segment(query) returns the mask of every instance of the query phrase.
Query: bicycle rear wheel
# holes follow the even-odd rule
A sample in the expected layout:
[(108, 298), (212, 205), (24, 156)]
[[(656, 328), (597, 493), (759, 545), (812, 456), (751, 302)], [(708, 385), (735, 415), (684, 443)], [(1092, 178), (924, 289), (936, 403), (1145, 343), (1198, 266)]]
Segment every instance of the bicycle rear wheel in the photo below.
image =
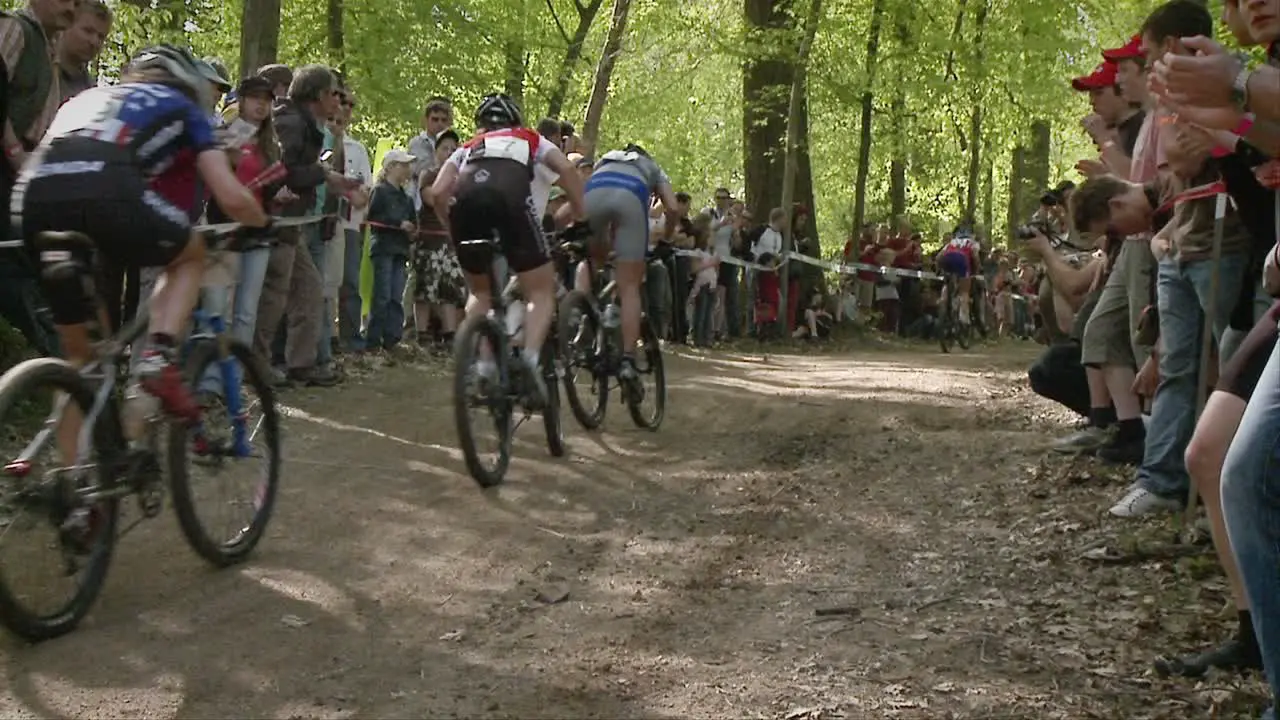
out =
[[(223, 394), (237, 393), (240, 419), (227, 417), (225, 424), (220, 422), (215, 407), (205, 408), (203, 427), (205, 447), (196, 451), (193, 462), (220, 474), (226, 467), (224, 463), (257, 455), (253, 450), (261, 450), (261, 474), (249, 503), (253, 513), (246, 520), (223, 524), (232, 531), (227, 539), (214, 539), (197, 512), (193, 490), (209, 486), (208, 482), (192, 483), (187, 460), (191, 433), (176, 423), (169, 426), (167, 460), (172, 501), (182, 531), (192, 549), (203, 558), (217, 567), (225, 567), (246, 559), (260, 541), (272, 515), (280, 478), (281, 457), (278, 413), (271, 384), (249, 347), (232, 340), (226, 346), (231, 365), (216, 369)], [(185, 367), (188, 383), (195, 389), (211, 367), (219, 363), (218, 341), (210, 339), (197, 342), (190, 350)], [(239, 431), (246, 434), (238, 450), (236, 435)], [(222, 408), (231, 400), (222, 398)], [(243, 430), (237, 428), (236, 422), (243, 422)]]
[(940, 309), (939, 343), (943, 353), (949, 353), (952, 345), (955, 325), (949, 295), (947, 300)]
[(972, 322), (968, 324), (961, 323), (957, 320), (953, 321), (954, 335), (955, 340), (962, 350), (966, 350), (970, 347), (973, 331)]
[[(574, 290), (561, 299), (558, 310), (557, 332), (561, 345), (561, 353), (564, 363), (564, 387), (569, 406), (576, 419), (585, 429), (592, 430), (599, 428), (605, 418), (608, 396), (609, 375), (604, 364), (604, 352), (603, 337), (592, 301), (586, 293)], [(590, 376), (590, 397), (580, 391), (575, 381), (581, 372)]]
[[(508, 391), (509, 371), (506, 360), (507, 350), (503, 329), (486, 317), (477, 316), (468, 318), (460, 325), (455, 337), (455, 380), (454, 399), (455, 419), (459, 441), (469, 473), (480, 486), (486, 488), (497, 486), (503, 481), (511, 456), (514, 415), (514, 399)], [(475, 405), (487, 408), (498, 435), (497, 449), (490, 465), (483, 462), (478, 449), (476, 428), (472, 424), (469, 412)], [(497, 378), (483, 379), (477, 371), (477, 361), (481, 359), (482, 347), (488, 344), (489, 358), (497, 366)]]
[[(43, 358), (20, 363), (0, 378), (0, 456), (5, 464), (0, 472), (0, 522), (7, 537), (13, 530), (48, 522), (53, 527), (62, 563), (61, 577), (83, 573), (70, 597), (50, 610), (35, 609), (31, 590), (18, 590), (14, 581), (20, 578), (36, 581), (37, 567), (31, 563), (9, 564), (0, 571), (0, 623), (25, 640), (35, 642), (61, 636), (73, 630), (90, 610), (103, 586), (114, 548), (118, 518), (118, 499), (109, 496), (87, 503), (83, 492), (110, 490), (113, 486), (113, 450), (122, 446), (113, 405), (106, 408), (93, 428), (93, 447), (97, 465), (68, 477), (62, 469), (37, 468), (39, 452), (31, 449), (32, 440), (17, 441), (13, 435), (26, 429), (46, 431), (41, 446), (56, 450), (53, 428), (69, 408), (77, 411), (80, 418), (87, 416), (95, 400), (92, 391), (73, 367), (59, 359)], [(69, 397), (58, 416), (52, 415), (62, 393)], [(54, 391), (47, 402), (41, 390)]]
[[(643, 389), (643, 396), (637, 399), (628, 395), (627, 406), (634, 423), (639, 427), (653, 431), (657, 430), (664, 418), (666, 394), (665, 375), (660, 343), (650, 322), (646, 318), (642, 320), (640, 341), (641, 345), (635, 359), (641, 384), (646, 376), (653, 376), (653, 389)], [(644, 411), (645, 400), (652, 400), (652, 410), (648, 412)]]
[(560, 396), (558, 360), (558, 341), (554, 326), (543, 346), (539, 364), (547, 391), (546, 405), (541, 411), (549, 452), (553, 457), (563, 457), (566, 452), (563, 430)]

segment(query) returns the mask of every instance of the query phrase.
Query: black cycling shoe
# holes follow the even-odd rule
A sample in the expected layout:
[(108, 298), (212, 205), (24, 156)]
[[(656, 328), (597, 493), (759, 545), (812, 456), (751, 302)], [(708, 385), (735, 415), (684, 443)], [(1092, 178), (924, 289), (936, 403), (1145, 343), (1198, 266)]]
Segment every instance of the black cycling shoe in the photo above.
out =
[(1233, 638), (1218, 647), (1199, 653), (1177, 658), (1158, 658), (1154, 664), (1156, 672), (1163, 677), (1175, 677), (1198, 678), (1204, 676), (1211, 668), (1240, 673), (1262, 669), (1262, 664), (1256, 644), (1243, 642), (1237, 638)]
[(618, 372), (618, 377), (628, 402), (637, 405), (642, 404), (644, 392), (634, 358), (624, 356), (621, 360)]

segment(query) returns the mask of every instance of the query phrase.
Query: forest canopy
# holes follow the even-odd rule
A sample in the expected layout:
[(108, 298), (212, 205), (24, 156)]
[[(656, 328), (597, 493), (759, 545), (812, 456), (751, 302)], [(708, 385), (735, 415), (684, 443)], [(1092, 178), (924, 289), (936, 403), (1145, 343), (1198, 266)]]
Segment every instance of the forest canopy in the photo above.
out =
[[(779, 202), (789, 92), (809, 4), (800, 0), (709, 0), (703, 3), (645, 0), (472, 0), (437, 4), (404, 0), (329, 0), (324, 4), (299, 0), (112, 0), (117, 19), (99, 68), (109, 80), (130, 52), (157, 40), (180, 42), (224, 60), (233, 73), (269, 62), (325, 62), (341, 69), (359, 97), (354, 134), (371, 145), (388, 136), (404, 144), (417, 130), (425, 99), (438, 93), (456, 101), (459, 125), (469, 125), (469, 110), (485, 92), (502, 89), (519, 96), (531, 121), (550, 112), (582, 129), (602, 56), (614, 61), (601, 102), (598, 145), (603, 148), (635, 141), (649, 148), (680, 188), (705, 203), (717, 185), (744, 194), (758, 217)], [(1043, 186), (1074, 175), (1073, 165), (1093, 150), (1078, 125), (1089, 105), (1068, 83), (1095, 67), (1102, 47), (1119, 45), (1133, 33), (1149, 7), (1137, 3), (1045, 0), (951, 0), (941, 4), (903, 0), (850, 0), (822, 6), (804, 76), (796, 200), (813, 207), (825, 254), (837, 252), (857, 218), (880, 223), (902, 217), (930, 236), (970, 213), (1000, 243), (1030, 209)], [(619, 43), (617, 53), (605, 53), (610, 39)]]

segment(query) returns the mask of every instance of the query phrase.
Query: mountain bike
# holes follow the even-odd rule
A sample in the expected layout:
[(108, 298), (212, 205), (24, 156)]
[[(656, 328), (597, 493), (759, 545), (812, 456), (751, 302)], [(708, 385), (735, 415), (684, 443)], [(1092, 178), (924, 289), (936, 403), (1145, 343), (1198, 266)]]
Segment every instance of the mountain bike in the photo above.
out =
[[(666, 394), (665, 374), (659, 339), (646, 316), (642, 313), (639, 344), (635, 365), (639, 375), (636, 383), (624, 383), (618, 377), (622, 357), (621, 320), (615, 279), (609, 278), (603, 288), (594, 295), (578, 290), (571, 291), (561, 300), (558, 313), (559, 336), (564, 344), (562, 354), (565, 359), (564, 385), (569, 407), (580, 424), (589, 431), (599, 428), (605, 417), (610, 391), (617, 387), (634, 423), (641, 428), (656, 431), (664, 418)], [(581, 373), (590, 379), (590, 400), (580, 392), (575, 382)], [(647, 395), (653, 399), (653, 410), (646, 414), (643, 407)], [(603, 280), (613, 267), (607, 263), (595, 281)], [(647, 391), (643, 385), (646, 376), (653, 377), (653, 390)]]
[(944, 297), (939, 316), (939, 339), (942, 352), (949, 353), (953, 342), (962, 348), (967, 350), (970, 345), (972, 329), (971, 324), (960, 323), (960, 305), (955, 296), (957, 291), (955, 275), (948, 272), (943, 272), (944, 280)]
[[(125, 403), (120, 388), (128, 377), (128, 352), (147, 331), (150, 306), (144, 302), (134, 320), (113, 338), (94, 342), (92, 360), (79, 370), (60, 358), (38, 358), (21, 363), (0, 377), (0, 429), (39, 428), (34, 439), (19, 448), (0, 469), (0, 524), (4, 531), (47, 524), (55, 531), (53, 545), (59, 552), (63, 577), (81, 576), (70, 599), (48, 611), (32, 609), (28, 592), (16, 590), (13, 580), (30, 575), (30, 566), (7, 568), (0, 578), (0, 621), (14, 634), (33, 642), (60, 636), (74, 629), (91, 607), (103, 585), (116, 542), (145, 519), (156, 517), (163, 507), (165, 476), (183, 535), (196, 553), (218, 568), (245, 560), (261, 539), (272, 512), (280, 477), (279, 423), (270, 383), (248, 347), (226, 336), (222, 319), (196, 311), (193, 318), (196, 329), (180, 348), (185, 378), (194, 386), (211, 366), (216, 366), (229, 425), (222, 429), (207, 421), (207, 408), (201, 421), (192, 426), (150, 410), (136, 417), (137, 435), (127, 440), (124, 410), (136, 414), (138, 398)], [(207, 483), (192, 483), (187, 461), (219, 471), (231, 460), (254, 456), (253, 441), (260, 433), (266, 451), (263, 476), (254, 493), (251, 518), (232, 527), (231, 539), (215, 540), (197, 514), (193, 490)], [(74, 233), (46, 233), (34, 242), (44, 260), (73, 260), (87, 307), (96, 304), (92, 290), (93, 244), (86, 236)], [(68, 410), (82, 418), (74, 456), (44, 470), (39, 457), (56, 446), (55, 438)], [(136, 496), (141, 517), (117, 534), (120, 499)], [(240, 394), (246, 385), (258, 395), (262, 416), (252, 425)], [(14, 441), (7, 433), (0, 436), (0, 454)], [(101, 324), (90, 321), (91, 334), (101, 338)], [(49, 396), (30, 397), (43, 388)]]
[[(482, 488), (501, 485), (510, 462), (514, 431), (535, 413), (527, 399), (529, 394), (519, 340), (523, 333), (523, 305), (517, 301), (519, 291), (516, 277), (512, 276), (501, 293), (493, 292), (491, 309), (486, 315), (468, 317), (460, 325), (454, 339), (455, 367), (454, 411), (459, 441), (469, 473)], [(558, 458), (565, 454), (559, 395), (558, 342), (555, 335), (556, 324), (554, 318), (540, 353), (539, 368), (547, 389), (546, 402), (541, 412), (549, 453)], [(477, 428), (471, 423), (469, 411), (476, 408), (487, 409), (499, 438), (492, 463), (484, 464), (477, 447)], [(461, 245), (485, 245), (496, 256), (502, 251), (497, 237), (463, 241)], [(478, 362), (489, 358), (496, 364), (496, 378), (485, 379), (476, 371)], [(490, 289), (497, 289), (499, 278), (495, 264), (491, 262), (489, 272)]]

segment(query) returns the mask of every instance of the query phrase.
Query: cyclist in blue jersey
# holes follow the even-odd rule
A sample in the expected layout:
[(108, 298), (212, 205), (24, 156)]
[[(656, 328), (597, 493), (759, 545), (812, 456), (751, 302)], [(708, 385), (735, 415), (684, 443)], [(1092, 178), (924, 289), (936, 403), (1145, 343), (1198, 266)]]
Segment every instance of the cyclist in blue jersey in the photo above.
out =
[[(649, 218), (650, 198), (655, 196), (662, 201), (666, 218), (664, 240), (670, 240), (679, 219), (678, 203), (668, 177), (640, 145), (630, 144), (625, 149), (607, 152), (602, 156), (586, 186), (585, 198), (587, 219), (596, 234), (597, 264), (602, 260), (598, 255), (602, 239), (612, 237), (618, 294), (620, 304), (623, 353), (619, 379), (630, 384), (639, 378), (635, 363), (635, 348), (640, 336), (642, 308), (641, 287), (646, 271), (646, 254), (649, 243)], [(577, 288), (590, 292), (590, 271), (580, 267)]]
[(41, 257), (36, 238), (42, 232), (73, 231), (89, 236), (98, 252), (119, 264), (166, 268), (151, 299), (149, 335), (137, 372), (141, 387), (159, 400), (166, 413), (191, 423), (201, 415), (173, 360), (175, 345), (197, 302), (205, 259), (204, 240), (192, 231), (192, 219), (202, 201), (196, 185), (202, 186), (228, 216), (265, 235), (272, 223), (253, 194), (234, 175), (225, 152), (217, 146), (208, 113), (213, 85), (226, 82), (184, 49), (162, 45), (142, 51), (130, 61), (119, 85), (88, 89), (62, 106), (42, 142), (22, 168), (12, 196), (13, 220), (37, 261), (43, 260), (42, 282), (67, 359), (78, 365), (88, 361), (91, 353), (87, 328), (93, 305), (79, 280), (91, 261), (79, 247)]

